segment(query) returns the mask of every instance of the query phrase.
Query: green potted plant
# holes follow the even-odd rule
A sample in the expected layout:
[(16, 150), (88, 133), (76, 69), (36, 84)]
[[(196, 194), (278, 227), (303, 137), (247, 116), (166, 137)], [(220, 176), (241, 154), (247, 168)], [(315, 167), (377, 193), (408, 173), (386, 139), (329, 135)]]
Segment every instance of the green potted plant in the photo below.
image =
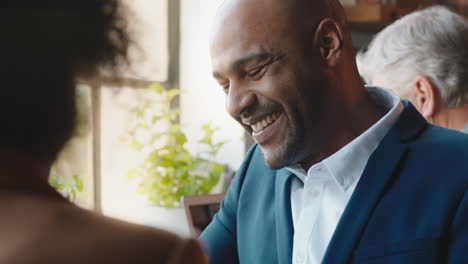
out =
[(90, 111), (91, 97), (89, 88), (85, 86), (78, 86), (76, 90), (76, 107), (77, 113), (76, 120), (76, 124), (73, 136), (67, 143), (60, 153), (57, 159), (51, 168), (49, 176), (49, 184), (62, 194), (65, 198), (84, 208), (92, 208), (92, 201), (88, 191), (90, 183), (86, 181), (86, 176), (90, 173), (89, 168), (89, 159), (84, 158), (89, 151), (91, 136)]
[(194, 156), (187, 148), (187, 138), (179, 123), (179, 119), (181, 111), (179, 107), (173, 107), (175, 100), (181, 92), (177, 89), (167, 90), (158, 83), (154, 83), (148, 88), (155, 94), (155, 99), (150, 99), (131, 110), (134, 117), (134, 122), (124, 134), (121, 140), (130, 146), (132, 150), (143, 154), (144, 160), (136, 167), (127, 172), (127, 177), (131, 180), (138, 180), (137, 192), (145, 197), (149, 205), (168, 209), (181, 207), (181, 197), (188, 195), (209, 194), (218, 183), (222, 177), (224, 170), (223, 165), (213, 161), (216, 155), (225, 142), (215, 142), (213, 136), (216, 131), (209, 123), (202, 126), (203, 136), (198, 142), (202, 147), (203, 151)]
[(72, 202), (76, 202), (77, 198), (78, 195), (83, 192), (84, 188), (83, 186), (83, 182), (79, 176), (78, 175), (74, 175), (69, 179), (59, 179), (59, 177), (55, 175), (51, 175), (49, 178), (49, 184), (62, 194), (65, 198)]

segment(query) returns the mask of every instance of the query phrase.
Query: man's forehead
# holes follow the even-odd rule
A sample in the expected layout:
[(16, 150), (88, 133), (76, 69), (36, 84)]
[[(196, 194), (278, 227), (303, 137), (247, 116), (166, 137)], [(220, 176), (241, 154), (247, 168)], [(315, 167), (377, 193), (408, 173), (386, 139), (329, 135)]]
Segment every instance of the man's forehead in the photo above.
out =
[(264, 18), (273, 14), (274, 18), (290, 17), (295, 18), (301, 17), (301, 19), (307, 19), (311, 17), (329, 17), (339, 9), (341, 9), (341, 7), (338, 0), (224, 0), (218, 9), (217, 14), (217, 19), (222, 19), (233, 15), (235, 17), (251, 13), (256, 17), (260, 17)]
[[(210, 41), (212, 43), (219, 39), (220, 36), (224, 37), (228, 36), (242, 38), (248, 38), (258, 34), (260, 37), (279, 38), (291, 31), (302, 32), (311, 32), (318, 22), (325, 17), (335, 18), (335, 13), (339, 12), (340, 6), (337, 0), (225, 0), (221, 5), (216, 15)], [(306, 26), (308, 30), (304, 30)]]
[(281, 33), (283, 31), (291, 31), (291, 25), (287, 25), (287, 21), (285, 13), (270, 6), (266, 8), (256, 2), (268, 1), (270, 2), (278, 0), (229, 0), (219, 9), (210, 38), (210, 46), (212, 54), (220, 52), (225, 52), (228, 47), (238, 46), (238, 48), (243, 47), (244, 51), (249, 49), (244, 46), (259, 45), (257, 44), (269, 46), (269, 43), (274, 42), (284, 37)]
[(285, 17), (290, 17), (287, 10), (284, 8), (282, 3), (290, 1), (278, 0), (226, 0), (219, 8), (216, 15), (213, 33), (215, 33), (239, 26), (243, 30), (248, 30), (260, 27), (264, 25), (274, 26), (274, 24), (286, 21)]
[(345, 14), (339, 0), (224, 0), (218, 10), (216, 18), (218, 28), (226, 24), (234, 22), (239, 22), (250, 23), (250, 25), (261, 24), (263, 23), (275, 26), (287, 23), (293, 24), (297, 27), (315, 25), (317, 21), (327, 17), (335, 20), (341, 23), (345, 22)]
[(278, 8), (283, 8), (287, 6), (291, 6), (293, 2), (295, 2), (298, 0), (224, 0), (221, 4), (218, 10), (217, 14), (222, 15), (226, 15), (230, 13), (234, 13), (238, 11), (244, 13), (249, 10), (262, 9), (266, 11)]

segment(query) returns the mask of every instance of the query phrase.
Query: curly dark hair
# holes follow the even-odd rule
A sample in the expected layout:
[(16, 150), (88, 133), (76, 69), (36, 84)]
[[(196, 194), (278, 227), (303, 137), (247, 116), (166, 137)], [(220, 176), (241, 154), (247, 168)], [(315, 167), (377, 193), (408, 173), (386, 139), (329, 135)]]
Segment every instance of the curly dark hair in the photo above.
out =
[(113, 73), (119, 64), (126, 62), (129, 41), (126, 30), (126, 25), (119, 2), (115, 0), (2, 0), (0, 4), (0, 125), (0, 148), (12, 148), (46, 161), (53, 161), (67, 140), (72, 136), (75, 120), (75, 88), (78, 78), (90, 78), (95, 76), (103, 69)]

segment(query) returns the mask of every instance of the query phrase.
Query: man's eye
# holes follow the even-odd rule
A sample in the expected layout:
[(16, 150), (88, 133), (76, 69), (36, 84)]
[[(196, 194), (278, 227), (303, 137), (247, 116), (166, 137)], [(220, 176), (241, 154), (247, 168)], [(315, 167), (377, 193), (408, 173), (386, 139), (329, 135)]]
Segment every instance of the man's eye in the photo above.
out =
[(268, 65), (263, 65), (256, 68), (255, 68), (247, 73), (247, 76), (251, 78), (257, 78), (261, 77), (261, 76), (266, 70), (266, 66)]
[(226, 84), (221, 84), (222, 89), (225, 94), (228, 94), (229, 90), (229, 84), (228, 83)]

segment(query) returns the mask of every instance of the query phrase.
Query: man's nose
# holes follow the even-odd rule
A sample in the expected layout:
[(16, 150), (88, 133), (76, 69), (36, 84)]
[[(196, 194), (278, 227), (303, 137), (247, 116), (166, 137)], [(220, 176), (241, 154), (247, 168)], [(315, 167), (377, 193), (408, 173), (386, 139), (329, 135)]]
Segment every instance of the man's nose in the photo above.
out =
[(250, 106), (254, 104), (256, 100), (255, 94), (250, 90), (244, 87), (232, 83), (228, 93), (226, 103), (226, 108), (228, 112), (233, 118), (238, 119), (243, 112), (247, 110)]

